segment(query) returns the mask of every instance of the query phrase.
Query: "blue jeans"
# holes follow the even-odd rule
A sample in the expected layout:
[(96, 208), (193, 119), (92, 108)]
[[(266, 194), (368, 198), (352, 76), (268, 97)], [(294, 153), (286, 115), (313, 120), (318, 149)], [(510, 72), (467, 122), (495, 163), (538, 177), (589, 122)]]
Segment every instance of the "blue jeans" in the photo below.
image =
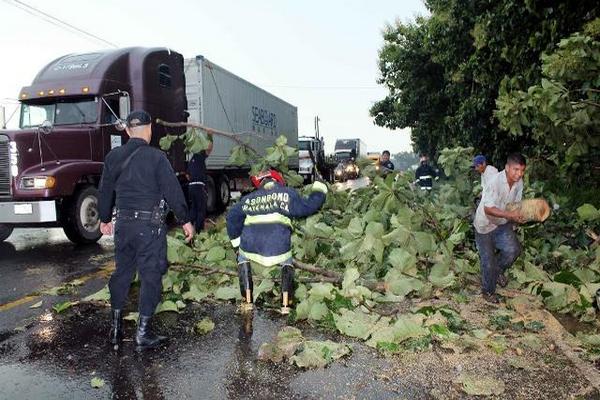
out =
[(489, 294), (495, 293), (497, 280), (498, 276), (506, 271), (514, 262), (521, 253), (521, 246), (516, 236), (512, 223), (507, 223), (498, 227), (493, 231), (486, 234), (481, 234), (476, 231), (475, 236), (477, 248), (479, 252), (481, 268), (481, 273), (482, 291)]

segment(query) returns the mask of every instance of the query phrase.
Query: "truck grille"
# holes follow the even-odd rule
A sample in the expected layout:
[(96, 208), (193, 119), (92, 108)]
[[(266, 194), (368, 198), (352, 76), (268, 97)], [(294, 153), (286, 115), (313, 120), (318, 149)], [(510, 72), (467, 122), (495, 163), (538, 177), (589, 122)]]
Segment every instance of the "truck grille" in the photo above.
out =
[(0, 196), (5, 196), (11, 194), (11, 179), (10, 170), (9, 147), (9, 138), (4, 135), (0, 135)]

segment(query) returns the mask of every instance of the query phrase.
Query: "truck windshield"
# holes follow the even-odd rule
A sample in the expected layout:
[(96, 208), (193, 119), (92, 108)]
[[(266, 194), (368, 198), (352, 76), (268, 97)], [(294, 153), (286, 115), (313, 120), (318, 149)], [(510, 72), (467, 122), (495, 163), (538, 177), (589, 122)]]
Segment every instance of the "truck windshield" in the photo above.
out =
[(311, 142), (309, 141), (299, 141), (298, 144), (298, 149), (301, 150), (310, 150), (310, 146)]
[(343, 161), (351, 158), (351, 153), (350, 151), (346, 151), (344, 152), (337, 152), (335, 155), (336, 159), (339, 161)]
[(46, 120), (50, 121), (53, 125), (68, 125), (90, 123), (95, 123), (97, 120), (97, 115), (98, 109), (97, 104), (97, 100), (95, 99), (89, 99), (65, 102), (61, 102), (48, 104), (33, 104), (23, 103), (21, 109), (20, 128), (28, 128), (40, 126)]

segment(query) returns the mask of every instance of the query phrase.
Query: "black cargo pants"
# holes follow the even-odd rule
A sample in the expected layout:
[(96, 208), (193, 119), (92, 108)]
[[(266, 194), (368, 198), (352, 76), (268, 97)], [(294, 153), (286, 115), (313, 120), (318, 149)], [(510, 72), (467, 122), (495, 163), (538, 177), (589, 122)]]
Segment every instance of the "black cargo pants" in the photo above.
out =
[(201, 232), (204, 228), (204, 224), (206, 216), (207, 204), (207, 193), (206, 186), (199, 182), (194, 182), (189, 184), (188, 188), (188, 192), (190, 204), (190, 210), (192, 221), (197, 232)]
[(126, 303), (130, 286), (136, 271), (138, 272), (141, 285), (139, 296), (139, 314), (145, 316), (152, 316), (161, 298), (162, 288), (162, 276), (167, 270), (167, 262), (166, 253), (167, 249), (166, 234), (166, 227), (154, 225), (148, 220), (139, 220), (131, 218), (117, 219), (115, 226), (115, 251), (116, 269), (109, 281), (109, 288), (111, 296), (111, 305), (113, 309), (123, 309)]

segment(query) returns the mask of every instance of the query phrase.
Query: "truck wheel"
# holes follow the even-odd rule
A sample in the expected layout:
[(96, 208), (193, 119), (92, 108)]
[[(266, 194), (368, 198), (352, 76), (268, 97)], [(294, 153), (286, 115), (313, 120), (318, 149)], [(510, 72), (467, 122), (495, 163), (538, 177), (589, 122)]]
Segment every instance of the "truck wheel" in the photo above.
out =
[(216, 197), (217, 202), (217, 206), (220, 211), (224, 211), (227, 207), (230, 201), (231, 195), (229, 184), (229, 180), (226, 175), (221, 175), (218, 180), (217, 191), (218, 196)]
[(12, 234), (14, 227), (9, 225), (4, 224), (0, 224), (0, 242), (4, 241), (5, 240)]
[(207, 213), (213, 213), (216, 211), (217, 207), (217, 198), (215, 184), (214, 180), (211, 176), (207, 176), (206, 186), (207, 194)]
[(71, 201), (66, 206), (66, 219), (64, 222), (63, 229), (67, 237), (73, 242), (79, 244), (85, 244), (94, 243), (98, 241), (102, 235), (100, 231), (100, 223), (98, 207), (98, 192), (96, 188), (92, 186), (86, 186), (75, 193)]

